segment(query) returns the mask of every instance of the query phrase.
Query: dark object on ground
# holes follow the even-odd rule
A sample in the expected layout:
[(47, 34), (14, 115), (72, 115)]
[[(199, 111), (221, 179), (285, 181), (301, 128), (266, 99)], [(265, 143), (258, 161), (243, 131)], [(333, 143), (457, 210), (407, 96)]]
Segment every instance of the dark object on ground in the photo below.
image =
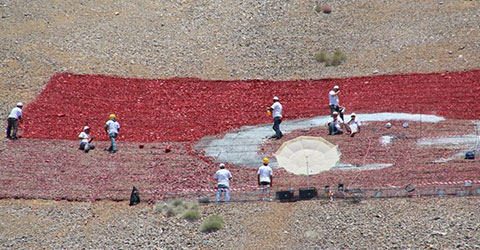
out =
[(326, 14), (330, 14), (332, 11), (331, 7), (327, 6), (322, 6), (321, 8), (322, 12)]
[(475, 157), (475, 152), (473, 151), (468, 151), (465, 155), (465, 159), (474, 159)]
[(203, 203), (206, 204), (210, 203), (210, 201), (208, 197), (202, 197), (204, 198), (199, 198), (198, 201), (199, 203)]
[(314, 187), (310, 188), (304, 189), (299, 189), (299, 199), (304, 200), (313, 199), (311, 198), (316, 198), (318, 195), (317, 189)]
[(168, 153), (171, 151), (171, 146), (169, 145), (167, 145), (165, 149), (165, 152)]
[(144, 145), (143, 144), (139, 144), (139, 148), (142, 149), (144, 148)]
[(338, 192), (344, 192), (344, 185), (341, 183), (339, 183), (338, 186)]
[(276, 199), (282, 202), (285, 201), (294, 201), (294, 190), (289, 190), (285, 191), (277, 191), (276, 194)]
[(408, 192), (412, 192), (415, 191), (416, 187), (414, 184), (409, 184), (405, 186), (405, 190)]
[(134, 186), (132, 190), (130, 198), (130, 202), (129, 205), (132, 206), (140, 203), (140, 199), (138, 189)]

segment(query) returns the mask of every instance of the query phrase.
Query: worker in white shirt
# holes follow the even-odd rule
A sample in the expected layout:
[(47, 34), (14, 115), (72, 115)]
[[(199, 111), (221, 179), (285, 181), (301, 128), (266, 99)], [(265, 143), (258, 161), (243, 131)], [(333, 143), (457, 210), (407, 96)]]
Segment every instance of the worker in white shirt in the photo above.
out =
[(264, 200), (269, 200), (270, 198), (270, 188), (272, 187), (273, 179), (273, 171), (271, 167), (267, 165), (269, 165), (269, 160), (267, 157), (263, 158), (263, 164), (258, 170), (257, 174), (257, 178), (258, 184), (260, 188), (263, 201)]
[(105, 131), (108, 135), (111, 142), (111, 146), (107, 149), (110, 153), (116, 153), (117, 151), (116, 139), (118, 135), (120, 128), (120, 124), (116, 121), (116, 117), (117, 118), (115, 114), (111, 114), (109, 115), (109, 119), (106, 123), (105, 128), (104, 126)]
[(350, 121), (347, 122), (346, 130), (349, 132), (351, 137), (354, 137), (355, 134), (360, 133), (361, 122), (356, 118), (356, 114), (352, 112)]
[(279, 99), (277, 96), (273, 97), (273, 104), (272, 106), (267, 108), (267, 111), (271, 113), (273, 118), (274, 123), (273, 126), (273, 130), (275, 131), (275, 135), (270, 138), (273, 138), (280, 139), (283, 135), (280, 129), (280, 125), (282, 121), (282, 110), (283, 108), (279, 101)]
[(329, 135), (334, 135), (343, 134), (342, 127), (344, 124), (343, 120), (339, 117), (339, 115), (337, 111), (335, 111), (334, 110), (332, 119), (328, 124)]
[(338, 95), (340, 91), (340, 89), (338, 85), (335, 85), (331, 91), (329, 93), (329, 102), (330, 112), (332, 116), (335, 111), (339, 113), (341, 119), (344, 120), (343, 114), (345, 110), (345, 107), (340, 106), (339, 101), (339, 97)]
[(216, 172), (215, 177), (216, 180), (218, 181), (217, 186), (217, 190), (216, 201), (219, 202), (221, 201), (221, 194), (225, 192), (225, 196), (224, 201), (227, 202), (230, 200), (230, 182), (232, 178), (232, 176), (229, 170), (225, 169), (225, 164), (221, 163), (219, 166), (220, 169)]
[(96, 147), (92, 144), (93, 138), (90, 134), (90, 128), (87, 126), (86, 125), (83, 129), (83, 131), (79, 134), (80, 142), (79, 149), (85, 151), (83, 152), (88, 153), (90, 149), (91, 150), (92, 150)]
[[(7, 122), (8, 122), (6, 132), (6, 138), (14, 140), (18, 139), (17, 136), (18, 126), (22, 119), (23, 111), (22, 113), (23, 103), (19, 102), (20, 103), (17, 103), (15, 108), (12, 109), (8, 117)], [(13, 133), (12, 131), (13, 128)]]

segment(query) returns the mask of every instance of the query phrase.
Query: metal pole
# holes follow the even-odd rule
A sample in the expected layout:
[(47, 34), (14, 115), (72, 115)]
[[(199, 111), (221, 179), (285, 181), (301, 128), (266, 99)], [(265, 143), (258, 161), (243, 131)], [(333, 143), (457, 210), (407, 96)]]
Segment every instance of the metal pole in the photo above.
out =
[(307, 174), (307, 189), (309, 189), (309, 169), (308, 160), (308, 156), (306, 156), (306, 160)]

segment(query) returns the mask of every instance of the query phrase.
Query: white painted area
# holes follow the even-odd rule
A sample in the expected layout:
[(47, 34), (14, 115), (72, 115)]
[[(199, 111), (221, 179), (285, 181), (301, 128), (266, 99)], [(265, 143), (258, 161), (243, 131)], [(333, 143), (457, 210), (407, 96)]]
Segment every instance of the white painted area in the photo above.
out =
[(377, 164), (368, 164), (360, 166), (355, 166), (350, 164), (344, 165), (339, 165), (331, 168), (331, 170), (349, 170), (347, 171), (356, 170), (376, 170), (385, 168), (393, 166), (393, 164), (389, 163), (379, 163)]
[(380, 139), (380, 143), (384, 146), (386, 146), (390, 144), (391, 144), (392, 140), (396, 138), (393, 136), (382, 136)]
[[(227, 134), (222, 138), (218, 139), (214, 139), (207, 137), (203, 139), (198, 145), (208, 145), (204, 148), (206, 156), (213, 157), (219, 162), (227, 162), (235, 165), (239, 165), (257, 168), (261, 165), (263, 156), (257, 154), (262, 143), (269, 137), (274, 134), (272, 127), (273, 124), (264, 124), (256, 126), (245, 126), (233, 132)], [(362, 122), (375, 121), (390, 121), (395, 120), (418, 121), (433, 123), (439, 122), (445, 120), (445, 118), (433, 115), (398, 113), (375, 113), (371, 114), (357, 114), (358, 119)], [(330, 116), (319, 116), (309, 119), (289, 120), (283, 121), (280, 127), (283, 133), (288, 133), (296, 130), (307, 129), (315, 127), (324, 126), (328, 123)], [(277, 167), (276, 159), (271, 159), (270, 166)]]

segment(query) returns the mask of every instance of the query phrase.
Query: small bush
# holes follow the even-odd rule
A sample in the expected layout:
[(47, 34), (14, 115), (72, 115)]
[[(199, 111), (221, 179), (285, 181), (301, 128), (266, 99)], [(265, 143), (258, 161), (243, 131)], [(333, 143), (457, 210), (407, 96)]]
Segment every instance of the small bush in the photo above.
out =
[(315, 60), (317, 60), (319, 62), (324, 62), (325, 64), (325, 66), (337, 66), (341, 64), (346, 60), (346, 55), (345, 57), (344, 53), (339, 50), (336, 50), (333, 54), (332, 56), (328, 56), (324, 51), (320, 52), (315, 55)]
[(207, 233), (211, 232), (216, 231), (222, 228), (224, 223), (222, 217), (216, 215), (212, 215), (212, 216), (207, 217), (200, 227), (200, 231), (203, 232)]
[(169, 217), (172, 217), (177, 215), (178, 213), (179, 215), (179, 211), (177, 209), (170, 207), (168, 207), (165, 212), (165, 215)]
[(175, 199), (170, 203), (174, 206), (177, 207), (183, 205), (184, 205), (184, 200), (182, 199)]
[(183, 212), (182, 217), (183, 218), (189, 221), (194, 221), (199, 219), (200, 217), (200, 212), (198, 210), (192, 209), (188, 209)]
[(326, 52), (322, 51), (323, 52), (320, 52), (315, 55), (315, 59), (319, 62), (326, 62), (328, 60), (328, 56), (327, 56)]

